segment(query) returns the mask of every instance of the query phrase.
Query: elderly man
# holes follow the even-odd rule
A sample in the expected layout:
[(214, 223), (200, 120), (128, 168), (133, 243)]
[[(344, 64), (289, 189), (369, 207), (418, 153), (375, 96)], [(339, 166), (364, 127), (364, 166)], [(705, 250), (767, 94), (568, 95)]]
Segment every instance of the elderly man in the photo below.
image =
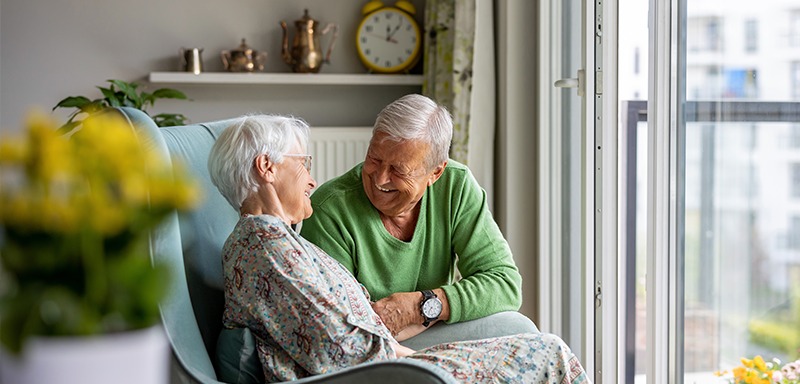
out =
[(370, 293), (374, 309), (400, 341), (414, 336), (439, 320), (452, 323), (476, 319), (503, 311), (517, 311), (521, 305), (521, 278), (508, 245), (489, 212), (485, 192), (478, 184), (467, 167), (447, 158), (454, 124), (446, 109), (425, 96), (407, 95), (387, 106), (377, 118), (365, 161), (344, 174), (323, 184), (311, 197), (314, 214), (302, 223), (302, 235), (342, 263)]

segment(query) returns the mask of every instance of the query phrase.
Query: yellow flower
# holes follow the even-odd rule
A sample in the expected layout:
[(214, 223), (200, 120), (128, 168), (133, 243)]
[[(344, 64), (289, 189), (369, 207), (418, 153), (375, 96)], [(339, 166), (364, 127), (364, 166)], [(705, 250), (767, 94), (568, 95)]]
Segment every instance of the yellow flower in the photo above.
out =
[(713, 375), (718, 376), (722, 376), (728, 373), (727, 369), (726, 371), (719, 370), (713, 373), (715, 374)]
[(746, 369), (742, 367), (736, 367), (734, 368), (733, 369), (733, 373), (736, 380), (740, 380), (745, 377)]
[(755, 365), (753, 365), (753, 360), (752, 360), (742, 357), (740, 359), (742, 363), (745, 367), (751, 368)]
[(754, 377), (753, 382), (753, 384), (770, 384), (770, 380), (766, 379), (763, 379), (758, 377)]
[(753, 360), (754, 363), (756, 368), (757, 368), (761, 371), (766, 371), (767, 369), (766, 365), (762, 357), (759, 355), (760, 356), (756, 356)]

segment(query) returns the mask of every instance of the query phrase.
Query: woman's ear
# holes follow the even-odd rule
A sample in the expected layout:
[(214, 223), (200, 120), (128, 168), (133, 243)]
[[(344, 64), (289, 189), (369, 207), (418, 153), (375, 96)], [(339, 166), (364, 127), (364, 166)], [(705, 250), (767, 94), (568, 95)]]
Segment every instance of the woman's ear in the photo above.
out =
[(259, 156), (254, 159), (254, 167), (258, 176), (265, 181), (270, 183), (274, 181), (275, 177), (275, 164), (269, 160), (268, 154), (264, 154)]

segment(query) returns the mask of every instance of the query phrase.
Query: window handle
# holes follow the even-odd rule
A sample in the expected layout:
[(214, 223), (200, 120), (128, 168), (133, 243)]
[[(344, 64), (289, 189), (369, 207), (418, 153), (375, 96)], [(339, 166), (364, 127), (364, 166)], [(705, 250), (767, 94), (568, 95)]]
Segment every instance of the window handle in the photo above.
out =
[(555, 87), (564, 88), (577, 88), (577, 92), (578, 96), (585, 96), (585, 70), (578, 70), (578, 78), (568, 78), (557, 80), (554, 84)]

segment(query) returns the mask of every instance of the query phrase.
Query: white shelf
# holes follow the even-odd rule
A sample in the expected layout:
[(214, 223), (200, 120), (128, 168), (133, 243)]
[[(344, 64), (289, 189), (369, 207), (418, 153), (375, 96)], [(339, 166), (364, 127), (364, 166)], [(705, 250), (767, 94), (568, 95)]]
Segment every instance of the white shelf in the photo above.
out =
[(198, 75), (187, 72), (151, 72), (148, 79), (152, 83), (183, 83), (206, 84), (273, 84), (296, 85), (300, 84), (319, 85), (423, 85), (423, 75), (395, 74), (331, 74), (289, 73), (242, 73), (220, 72), (205, 72)]

